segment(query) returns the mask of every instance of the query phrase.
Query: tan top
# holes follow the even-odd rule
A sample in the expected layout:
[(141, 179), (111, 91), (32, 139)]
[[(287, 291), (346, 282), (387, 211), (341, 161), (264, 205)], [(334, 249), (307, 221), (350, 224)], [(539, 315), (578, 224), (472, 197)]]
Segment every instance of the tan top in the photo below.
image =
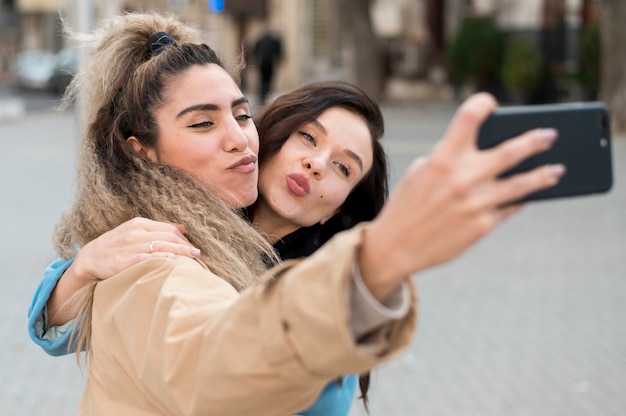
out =
[[(411, 284), (412, 306), (406, 317), (388, 324), (356, 343), (349, 327), (349, 289), (352, 267), (362, 234), (359, 228), (340, 234), (306, 260), (288, 262), (271, 270), (257, 285), (239, 293), (230, 285), (197, 262), (186, 257), (147, 260), (126, 270), (115, 277), (98, 283), (93, 304), (93, 327), (89, 374), (80, 409), (82, 415), (290, 415), (307, 408), (314, 402), (327, 382), (341, 375), (362, 373), (391, 358), (407, 347), (412, 338), (416, 322), (416, 300)], [(281, 274), (281, 279), (272, 280), (271, 276)]]

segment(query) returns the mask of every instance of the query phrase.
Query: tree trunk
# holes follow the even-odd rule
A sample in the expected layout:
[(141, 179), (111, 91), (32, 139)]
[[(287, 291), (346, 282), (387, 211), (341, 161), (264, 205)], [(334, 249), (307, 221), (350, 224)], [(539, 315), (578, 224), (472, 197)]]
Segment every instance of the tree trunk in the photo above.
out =
[(600, 10), (601, 56), (600, 99), (607, 104), (611, 112), (613, 133), (626, 133), (626, 72), (623, 67), (626, 60), (626, 19), (626, 2), (622, 0), (602, 0), (599, 6)]
[(383, 88), (383, 63), (378, 42), (373, 30), (370, 13), (371, 0), (340, 0), (338, 9), (342, 28), (342, 36), (346, 43), (354, 52), (354, 71), (356, 78), (353, 82), (378, 98), (382, 98)]

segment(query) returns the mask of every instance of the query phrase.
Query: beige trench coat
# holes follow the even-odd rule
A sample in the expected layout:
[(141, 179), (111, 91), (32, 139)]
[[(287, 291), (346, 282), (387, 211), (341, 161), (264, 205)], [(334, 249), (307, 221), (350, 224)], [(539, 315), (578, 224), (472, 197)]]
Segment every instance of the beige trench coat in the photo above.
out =
[(349, 301), (348, 297), (353, 262), (362, 233), (355, 229), (338, 236), (308, 259), (279, 266), (281, 279), (269, 279), (240, 293), (196, 261), (185, 257), (147, 260), (97, 285), (93, 306), (93, 326), (88, 379), (80, 408), (81, 415), (282, 415), (291, 415), (309, 407), (329, 381), (340, 375), (361, 373), (399, 354), (412, 339), (416, 321), (416, 302), (413, 289), (411, 311), (405, 318), (387, 325), (356, 345), (348, 325)]

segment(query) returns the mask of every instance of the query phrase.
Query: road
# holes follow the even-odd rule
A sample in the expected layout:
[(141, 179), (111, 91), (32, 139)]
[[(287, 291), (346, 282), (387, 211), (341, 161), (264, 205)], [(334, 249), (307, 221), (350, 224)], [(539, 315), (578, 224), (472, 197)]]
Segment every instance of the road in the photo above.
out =
[[(420, 327), (411, 348), (396, 361), (374, 371), (370, 397), (371, 416), (428, 415), (464, 416), (623, 415), (626, 409), (626, 324), (626, 214), (626, 137), (614, 140), (615, 187), (609, 194), (532, 204), (454, 262), (414, 277), (420, 292)], [(4, 323), (0, 328), (0, 415), (75, 415), (84, 382), (73, 357), (49, 358), (29, 340), (26, 330), (27, 308), (45, 265), (54, 258), (51, 240), (54, 223), (72, 200), (74, 159), (78, 140), (72, 112), (58, 114), (40, 105), (29, 106), (24, 118), (0, 125), (0, 178), (2, 203), (0, 257), (0, 304), (4, 313)], [(443, 102), (420, 102), (389, 105), (384, 108), (387, 123), (386, 146), (392, 166), (393, 185), (414, 157), (425, 154), (442, 133), (455, 105)], [(359, 401), (353, 407), (352, 416), (366, 415)]]

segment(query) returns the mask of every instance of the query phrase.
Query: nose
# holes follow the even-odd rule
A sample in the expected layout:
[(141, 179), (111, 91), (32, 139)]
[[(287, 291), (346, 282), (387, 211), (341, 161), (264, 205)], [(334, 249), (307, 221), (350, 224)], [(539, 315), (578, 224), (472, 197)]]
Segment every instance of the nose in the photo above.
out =
[(303, 159), (302, 163), (306, 170), (311, 173), (311, 175), (318, 179), (322, 179), (325, 175), (326, 165), (327, 165), (325, 156), (321, 155), (318, 155), (314, 157), (310, 157)]
[(248, 148), (249, 144), (249, 139), (240, 125), (234, 119), (227, 122), (224, 133), (223, 142), (224, 150), (228, 152), (239, 152), (243, 151)]

